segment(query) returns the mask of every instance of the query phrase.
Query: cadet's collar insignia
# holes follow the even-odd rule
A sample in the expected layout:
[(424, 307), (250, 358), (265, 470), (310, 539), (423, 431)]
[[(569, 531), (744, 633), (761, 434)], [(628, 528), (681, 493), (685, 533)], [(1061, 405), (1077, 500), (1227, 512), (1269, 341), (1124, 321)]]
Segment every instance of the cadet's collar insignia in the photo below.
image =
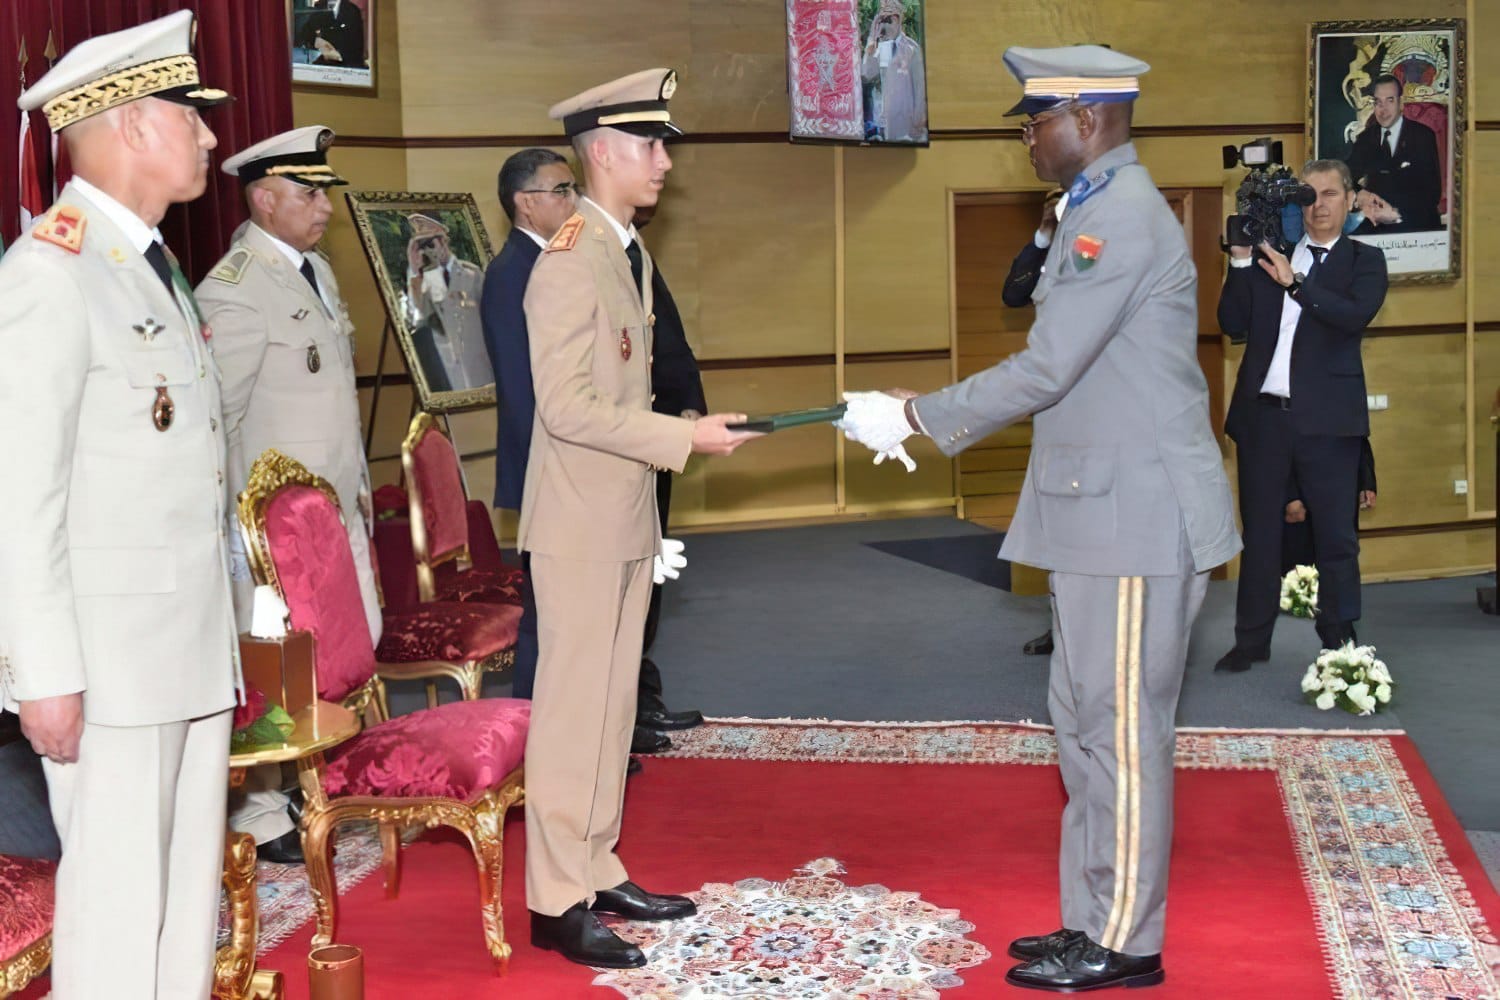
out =
[(1081, 233), (1074, 240), (1072, 245), (1071, 254), (1074, 266), (1077, 271), (1085, 271), (1089, 269), (1098, 261), (1105, 243), (1103, 239)]
[(56, 205), (48, 213), (31, 231), (34, 238), (56, 245), (73, 254), (80, 253), (87, 222), (86, 216), (80, 208), (68, 205)]
[(159, 323), (149, 316), (140, 323), (132, 325), (133, 330), (146, 342), (152, 342), (161, 330), (165, 329), (164, 325)]
[(572, 250), (586, 222), (582, 215), (575, 213), (562, 226), (547, 245), (545, 252)]
[(253, 257), (253, 252), (246, 247), (240, 247), (233, 250), (209, 273), (208, 277), (217, 280), (230, 284), (238, 284), (243, 278), (249, 263)]
[(622, 328), (619, 337), (620, 348), (622, 359), (628, 362), (633, 353), (632, 344), (628, 328)]

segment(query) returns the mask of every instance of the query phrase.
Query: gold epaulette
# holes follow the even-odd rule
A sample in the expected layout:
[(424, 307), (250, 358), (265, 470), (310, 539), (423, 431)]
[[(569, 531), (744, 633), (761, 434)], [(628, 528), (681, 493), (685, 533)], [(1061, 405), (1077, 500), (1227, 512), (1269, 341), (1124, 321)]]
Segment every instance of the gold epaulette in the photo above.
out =
[(208, 275), (209, 278), (218, 280), (230, 284), (238, 284), (242, 279), (249, 262), (253, 259), (253, 251), (245, 247), (234, 248)]
[(80, 253), (87, 223), (86, 216), (82, 209), (75, 206), (58, 204), (54, 206), (40, 222), (35, 225), (30, 234), (35, 238), (55, 245), (74, 254)]
[(580, 234), (586, 223), (583, 216), (576, 213), (567, 220), (547, 245), (545, 252), (566, 251), (573, 249)]

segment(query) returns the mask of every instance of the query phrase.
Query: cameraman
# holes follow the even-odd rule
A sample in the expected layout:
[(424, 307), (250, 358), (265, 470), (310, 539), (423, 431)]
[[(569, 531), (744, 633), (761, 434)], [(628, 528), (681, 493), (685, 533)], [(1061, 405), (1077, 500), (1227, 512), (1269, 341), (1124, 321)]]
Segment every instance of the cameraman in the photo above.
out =
[(1382, 306), (1389, 283), (1382, 250), (1340, 235), (1355, 198), (1350, 170), (1339, 160), (1308, 161), (1299, 176), (1316, 193), (1315, 203), (1303, 209), (1304, 234), (1289, 258), (1263, 241), (1255, 260), (1249, 247), (1234, 247), (1217, 313), (1224, 333), (1247, 339), (1225, 428), (1238, 447), (1239, 496), (1244, 543), (1236, 609), (1235, 646), (1216, 663), (1215, 671), (1239, 672), (1269, 658), (1270, 641), (1278, 610), (1281, 549), (1287, 483), (1295, 475), (1304, 504), (1320, 525), (1313, 541), (1321, 595), (1316, 627), (1325, 648), (1334, 648), (1355, 637), (1353, 624), (1360, 616), (1356, 483), (1362, 440), (1369, 432), (1366, 392), (1360, 350), (1363, 331)]

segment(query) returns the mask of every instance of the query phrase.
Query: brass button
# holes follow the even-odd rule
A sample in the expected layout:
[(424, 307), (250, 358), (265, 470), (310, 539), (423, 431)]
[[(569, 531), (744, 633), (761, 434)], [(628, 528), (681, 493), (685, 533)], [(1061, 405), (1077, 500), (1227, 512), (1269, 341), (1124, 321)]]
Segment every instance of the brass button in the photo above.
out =
[(648, 317), (648, 325), (654, 325), (656, 318), (654, 313), (651, 313)]
[(211, 426), (211, 430), (216, 431), (218, 426), (216, 418), (211, 418), (210, 422)]
[(223, 485), (223, 475), (222, 471), (217, 473), (217, 481), (219, 485)]

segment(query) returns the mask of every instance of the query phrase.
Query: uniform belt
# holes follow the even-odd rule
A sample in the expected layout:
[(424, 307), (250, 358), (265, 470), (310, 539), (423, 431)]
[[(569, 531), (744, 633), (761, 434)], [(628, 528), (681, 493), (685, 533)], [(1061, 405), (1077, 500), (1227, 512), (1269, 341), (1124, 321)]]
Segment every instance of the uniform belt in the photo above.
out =
[(1261, 393), (1257, 396), (1257, 400), (1260, 404), (1277, 407), (1283, 410), (1290, 410), (1292, 406), (1290, 398), (1268, 393)]

